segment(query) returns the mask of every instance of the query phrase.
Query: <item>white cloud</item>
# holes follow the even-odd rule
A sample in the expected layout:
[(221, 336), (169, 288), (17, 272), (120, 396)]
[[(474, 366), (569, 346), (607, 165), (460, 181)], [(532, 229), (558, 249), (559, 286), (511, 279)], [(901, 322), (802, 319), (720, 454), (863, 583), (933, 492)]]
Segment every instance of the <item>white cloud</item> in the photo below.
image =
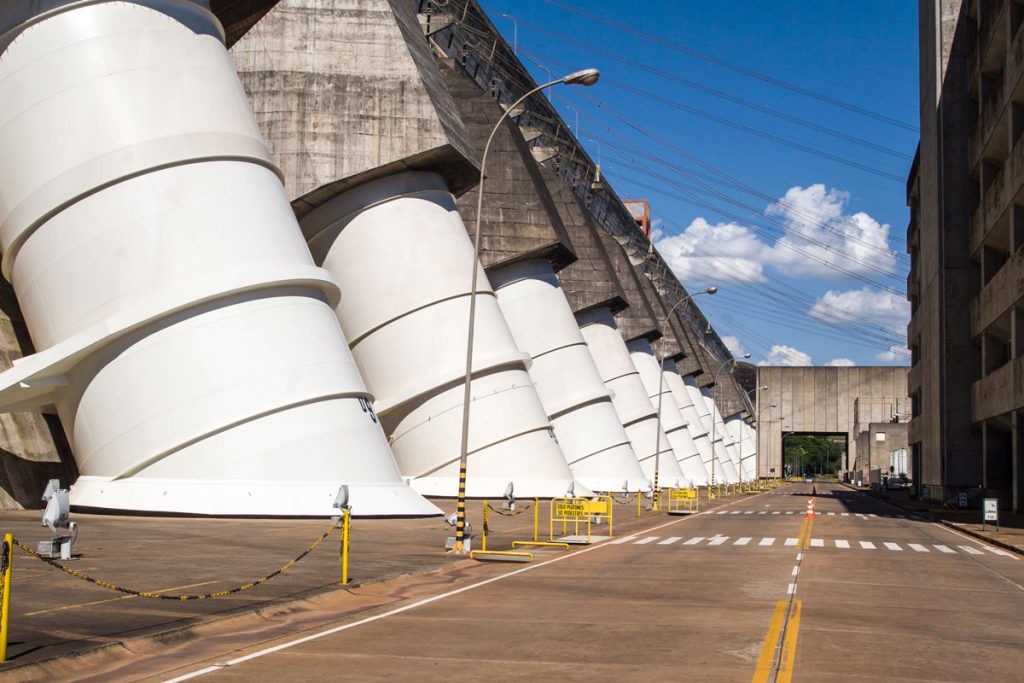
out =
[(797, 186), (789, 189), (783, 198), (768, 207), (766, 215), (779, 217), (785, 228), (785, 235), (776, 242), (773, 249), (774, 266), (794, 276), (845, 277), (844, 273), (838, 272), (829, 266), (834, 266), (855, 274), (875, 275), (894, 272), (896, 265), (896, 253), (889, 249), (889, 224), (881, 224), (863, 211), (848, 216), (844, 211), (849, 201), (849, 193), (834, 188), (827, 190), (821, 183), (804, 188)]
[(655, 237), (655, 247), (684, 284), (693, 287), (714, 283), (731, 282), (760, 282), (764, 280), (763, 264), (767, 259), (766, 254), (768, 249), (750, 229), (735, 223), (720, 223), (712, 226), (703, 218), (697, 217), (681, 235)]
[(889, 225), (880, 223), (864, 212), (847, 215), (845, 210), (849, 201), (849, 193), (817, 183), (806, 187), (794, 186), (781, 198), (767, 207), (765, 213), (781, 222), (784, 234), (773, 242), (766, 242), (752, 229), (734, 222), (711, 224), (701, 217), (696, 218), (680, 235), (666, 235), (659, 229), (652, 234), (656, 247), (684, 284), (690, 286), (719, 282), (760, 282), (765, 280), (764, 269), (770, 267), (788, 276), (807, 277), (842, 278), (852, 274), (878, 276), (879, 272), (890, 273), (896, 269), (896, 253), (889, 248)]
[(830, 367), (849, 367), (857, 365), (853, 360), (846, 358), (836, 358), (826, 363), (825, 366)]
[(758, 365), (767, 366), (808, 366), (812, 365), (812, 360), (810, 355), (793, 347), (782, 345), (772, 345), (771, 350), (764, 360), (758, 363)]
[(875, 360), (882, 362), (896, 362), (905, 363), (909, 361), (911, 356), (910, 352), (905, 346), (893, 345), (888, 350), (875, 355)]
[(864, 287), (856, 290), (839, 291), (829, 290), (813, 304), (809, 312), (810, 316), (823, 321), (840, 323), (865, 322), (876, 325), (888, 333), (904, 337), (910, 316), (910, 303), (900, 295), (885, 291)]
[(734, 336), (723, 336), (721, 339), (733, 356), (738, 358), (744, 355), (748, 352), (739, 339)]

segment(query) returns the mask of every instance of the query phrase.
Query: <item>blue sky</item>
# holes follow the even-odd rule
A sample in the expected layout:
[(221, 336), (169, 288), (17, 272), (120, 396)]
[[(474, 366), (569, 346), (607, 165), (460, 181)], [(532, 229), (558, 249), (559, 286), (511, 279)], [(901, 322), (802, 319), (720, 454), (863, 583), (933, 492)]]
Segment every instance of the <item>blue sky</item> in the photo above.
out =
[(578, 136), (622, 199), (649, 199), (656, 226), (656, 246), (691, 292), (715, 284), (720, 293), (697, 300), (718, 331), (737, 352), (751, 352), (753, 362), (772, 364), (909, 364), (909, 355), (903, 347), (909, 307), (905, 300), (907, 270), (905, 180), (917, 142), (917, 3), (882, 0), (749, 0), (727, 3), (688, 0), (634, 3), (605, 0), (482, 0), (483, 6), (538, 81), (588, 66), (600, 67), (603, 79), (593, 88), (559, 87), (549, 91), (567, 124), (578, 129)]

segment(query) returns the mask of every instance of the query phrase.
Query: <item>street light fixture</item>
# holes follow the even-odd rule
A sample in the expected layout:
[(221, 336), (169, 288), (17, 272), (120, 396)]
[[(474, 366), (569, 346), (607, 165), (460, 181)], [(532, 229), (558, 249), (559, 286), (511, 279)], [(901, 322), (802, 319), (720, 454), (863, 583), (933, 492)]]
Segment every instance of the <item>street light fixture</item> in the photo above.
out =
[(591, 68), (574, 72), (536, 87), (524, 94), (505, 110), (494, 126), (486, 142), (481, 158), (473, 244), (473, 258), (471, 270), (471, 281), (465, 380), (464, 388), (458, 496), (457, 503), (455, 540), (451, 552), (465, 553), (465, 529), (466, 475), (468, 455), (469, 421), (471, 394), (471, 380), (478, 270), (482, 209), (486, 164), (489, 148), (497, 132), (503, 123), (521, 103), (534, 94), (547, 88), (560, 84), (590, 86), (598, 81), (600, 73), (597, 69)]
[[(739, 359), (734, 357), (723, 362), (716, 371), (713, 377), (712, 390), (712, 401), (714, 406), (714, 395), (717, 384), (718, 375), (725, 366), (731, 364), (734, 368)], [(716, 436), (716, 429), (717, 423), (712, 413), (712, 424), (711, 443), (713, 449)], [(712, 458), (711, 487), (716, 486), (715, 467), (715, 458)], [(751, 356), (750, 352), (738, 357), (744, 359), (749, 359)]]
[[(658, 360), (659, 380), (655, 442), (655, 459), (653, 489), (655, 505), (660, 499), (659, 477), (660, 471), (660, 436), (662, 428), (661, 416), (664, 381), (663, 366), (665, 358), (664, 345), (663, 352)], [(670, 308), (665, 317), (664, 329), (668, 329), (671, 316), (680, 305), (699, 295), (714, 295), (718, 290), (716, 286), (711, 286), (704, 290), (683, 297)]]

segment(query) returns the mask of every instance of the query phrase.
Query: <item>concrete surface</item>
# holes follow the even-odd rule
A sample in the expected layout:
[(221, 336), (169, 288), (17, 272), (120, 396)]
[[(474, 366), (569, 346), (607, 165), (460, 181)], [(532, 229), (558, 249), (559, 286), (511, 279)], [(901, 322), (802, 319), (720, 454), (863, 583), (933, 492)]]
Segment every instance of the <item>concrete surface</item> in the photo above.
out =
[[(158, 639), (142, 639), (86, 656), (64, 658), (10, 672), (13, 680), (35, 680), (47, 676), (70, 680), (164, 680), (201, 672), (200, 678), (302, 680), (335, 678), (445, 680), (484, 676), (510, 680), (560, 677), (569, 680), (697, 677), (701, 680), (747, 680), (780, 648), (782, 669), (775, 680), (1018, 680), (1024, 661), (1024, 639), (1018, 619), (1024, 604), (1024, 563), (1016, 556), (847, 488), (822, 484), (794, 484), (766, 494), (727, 497), (699, 515), (678, 518), (646, 512), (639, 521), (618, 505), (615, 539), (571, 551), (540, 551), (534, 564), (477, 563), (445, 557), (433, 549), (444, 532), (436, 523), (395, 523), (387, 547), (402, 552), (421, 546), (436, 571), (319, 595), (202, 625)], [(68, 631), (92, 623), (95, 634), (134, 613), (137, 619), (163, 608), (132, 599), (65, 610)], [(516, 518), (495, 518), (492, 545), (499, 548), (529, 529), (530, 511)], [(22, 591), (15, 613), (15, 632), (27, 621), (28, 601), (60, 605), (51, 595)], [(333, 580), (329, 557), (319, 556), (318, 574), (324, 588)], [(363, 567), (385, 560), (363, 544), (358, 556)], [(788, 609), (785, 632), (771, 628), (775, 611)], [(161, 579), (183, 583), (182, 559)], [(809, 525), (804, 516), (808, 498), (815, 501), (816, 517)], [(411, 524), (436, 527), (417, 541)], [(268, 538), (283, 536), (291, 521), (276, 528)], [(82, 602), (84, 595), (63, 595), (63, 603)], [(361, 522), (363, 542), (372, 523)], [(145, 563), (134, 561), (136, 575)]]

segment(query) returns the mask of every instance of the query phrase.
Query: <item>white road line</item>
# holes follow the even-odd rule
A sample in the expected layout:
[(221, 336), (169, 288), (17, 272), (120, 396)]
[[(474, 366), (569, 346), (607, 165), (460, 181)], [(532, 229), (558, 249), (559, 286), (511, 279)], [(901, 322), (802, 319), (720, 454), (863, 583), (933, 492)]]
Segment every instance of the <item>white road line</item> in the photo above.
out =
[(828, 512), (827, 515), (831, 516), (835, 516), (835, 512)]
[[(988, 546), (964, 534), (939, 523), (931, 523), (935, 526), (959, 537), (974, 543), (976, 547), (979, 547), (988, 549)], [(1016, 554), (1010, 553), (1006, 553), (1007, 556), (1016, 561), (1021, 560)]]
[(849, 513), (844, 513), (846, 512), (840, 514), (842, 515), (840, 516), (847, 517), (849, 516)]
[(739, 514), (742, 514), (742, 511), (731, 511), (730, 515), (731, 514), (735, 515)]
[(733, 544), (739, 546), (744, 546), (748, 544), (752, 539), (751, 537), (744, 537), (737, 539)]
[(939, 544), (932, 544), (936, 549), (943, 553), (952, 554), (956, 554), (956, 551), (952, 549), (945, 545)]
[(792, 576), (797, 576), (799, 572), (799, 566), (794, 566), (792, 570)]
[(835, 539), (835, 547), (840, 548), (849, 549), (850, 545), (848, 541), (843, 539)]
[(639, 537), (635, 536), (626, 536), (612, 541), (611, 540), (610, 544), (623, 544), (635, 539)]
[(861, 548), (866, 549), (872, 550), (876, 549), (875, 544), (869, 541), (859, 541)]
[(763, 515), (767, 514), (767, 511), (759, 511), (758, 514)]
[(770, 546), (774, 544), (775, 538), (773, 537), (766, 537), (762, 538), (758, 545), (761, 546)]
[(725, 510), (721, 510), (723, 511), (719, 511), (715, 514), (722, 515), (729, 514), (729, 511)]
[(915, 543), (908, 543), (909, 547), (917, 552), (922, 552), (926, 553), (931, 551), (923, 545)]
[(724, 543), (730, 537), (724, 536), (716, 536), (709, 539), (708, 545), (720, 545)]
[(824, 547), (824, 543), (823, 539), (815, 538), (810, 540), (810, 547)]
[(900, 551), (904, 550), (898, 545), (898, 544), (890, 542), (884, 542), (885, 547), (891, 550)]
[(801, 552), (797, 554), (796, 559), (798, 562), (803, 560), (803, 553)]
[(974, 546), (960, 545), (958, 547), (963, 551), (968, 554), (975, 555), (982, 555), (983, 553)]
[(694, 545), (698, 544), (703, 541), (705, 537), (693, 537), (683, 543), (683, 545)]
[(794, 514), (794, 511), (786, 511), (785, 513), (786, 515), (790, 515)]
[(646, 537), (639, 540), (634, 543), (635, 544), (641, 545), (650, 543), (660, 538), (656, 536), (649, 536), (651, 537)]
[(748, 514), (746, 515), (752, 514), (755, 512), (753, 511), (745, 511), (744, 514)]
[(683, 537), (670, 537), (664, 540), (663, 540), (658, 543), (660, 545), (667, 545), (672, 544), (680, 540)]
[(795, 546), (797, 543), (798, 539), (796, 538), (786, 538), (785, 542), (785, 546)]
[(787, 592), (789, 594), (794, 594), (796, 590), (796, 584), (794, 583), (790, 583), (788, 587)]
[(774, 511), (770, 513), (773, 515), (777, 515), (781, 514), (781, 511)]
[(981, 547), (985, 548), (984, 549), (994, 554), (1004, 556), (1011, 556), (1009, 553), (1000, 549), (986, 545)]

